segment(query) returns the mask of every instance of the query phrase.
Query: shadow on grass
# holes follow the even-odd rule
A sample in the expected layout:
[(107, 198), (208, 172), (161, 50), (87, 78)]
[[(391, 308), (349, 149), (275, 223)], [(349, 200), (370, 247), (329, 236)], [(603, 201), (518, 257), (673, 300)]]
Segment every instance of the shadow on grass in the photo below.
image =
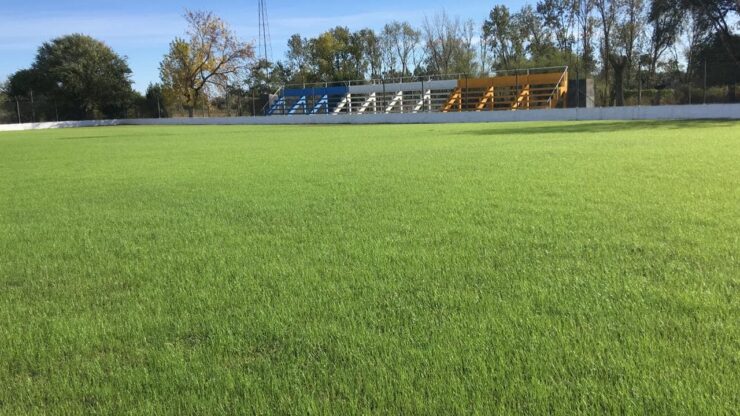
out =
[(121, 134), (99, 135), (90, 135), (88, 136), (84, 135), (76, 136), (60, 137), (55, 140), (85, 140), (108, 139), (113, 139), (136, 138), (144, 138), (149, 139), (153, 138), (175, 136), (175, 134), (170, 133), (152, 134), (148, 133), (146, 134)]
[(550, 122), (546, 125), (533, 125), (519, 124), (514, 127), (504, 122), (494, 127), (474, 130), (461, 131), (460, 134), (469, 135), (534, 135), (580, 133), (615, 133), (627, 131), (648, 130), (672, 130), (696, 128), (737, 127), (739, 123), (729, 120), (658, 120), (654, 121), (609, 121), (605, 122), (587, 121)]
[(105, 139), (115, 137), (117, 136), (72, 136), (70, 137), (62, 137), (55, 139), (58, 140), (84, 140), (91, 139), (89, 140), (100, 139)]

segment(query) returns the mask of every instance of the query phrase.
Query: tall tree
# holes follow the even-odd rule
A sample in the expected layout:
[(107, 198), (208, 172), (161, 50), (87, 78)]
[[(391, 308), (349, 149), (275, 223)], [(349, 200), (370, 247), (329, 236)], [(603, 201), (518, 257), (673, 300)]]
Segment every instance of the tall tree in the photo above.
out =
[(542, 19), (544, 27), (554, 39), (556, 47), (562, 52), (567, 53), (572, 52), (574, 40), (573, 32), (573, 28), (576, 17), (578, 3), (577, 0), (540, 0), (536, 6), (536, 11)]
[(617, 61), (613, 54), (614, 32), (614, 28), (619, 10), (619, 0), (595, 0), (595, 7), (598, 12), (601, 29), (601, 45), (602, 71), (604, 79), (604, 95), (607, 105), (611, 105), (612, 99), (610, 92), (610, 79), (612, 64)]
[(144, 97), (145, 99), (145, 109), (146, 113), (145, 116), (155, 118), (165, 118), (169, 117), (166, 99), (164, 95), (162, 86), (159, 84), (149, 84)]
[(477, 54), (476, 48), (474, 44), (476, 37), (476, 27), (473, 20), (469, 19), (460, 23), (458, 44), (453, 53), (453, 64), (451, 71), (454, 73), (468, 74), (473, 75), (478, 73)]
[(130, 77), (131, 71), (124, 57), (118, 55), (102, 42), (85, 35), (74, 34), (57, 38), (44, 44), (39, 48), (35, 61), (30, 69), (20, 71), (10, 77), (9, 81), (11, 93), (17, 96), (27, 96), (37, 103), (42, 102), (43, 106), (32, 105), (33, 119), (84, 119), (105, 117), (109, 118), (126, 116), (127, 107), (132, 103), (133, 95)]
[[(385, 25), (382, 34), (385, 43), (389, 49), (389, 53), (395, 55), (393, 61), (400, 63), (400, 75), (403, 77), (411, 74), (410, 65), (415, 51), (420, 41), (421, 32), (415, 29), (407, 22), (394, 21)], [(397, 68), (387, 68), (392, 71)]]
[(177, 38), (170, 44), (170, 49), (160, 65), (160, 74), (163, 85), (183, 106), (188, 112), (189, 117), (193, 117), (195, 108), (209, 93), (215, 87), (222, 87), (228, 85), (230, 77), (235, 77), (254, 55), (253, 46), (239, 40), (225, 21), (210, 12), (198, 11), (187, 11), (184, 17), (188, 24), (187, 39)]
[(9, 88), (7, 81), (0, 83), (0, 124), (7, 123), (13, 123), (18, 122), (17, 113), (16, 115), (15, 109), (10, 96), (8, 92)]
[(310, 66), (310, 47), (308, 39), (304, 38), (299, 34), (293, 34), (288, 41), (288, 49), (286, 53), (287, 59), (287, 66), (294, 75), (293, 82), (305, 83), (316, 80), (310, 79), (312, 72)]
[(707, 31), (707, 38), (711, 37), (713, 33), (716, 33), (725, 49), (726, 55), (737, 67), (740, 71), (740, 59), (733, 47), (733, 35), (732, 19), (737, 20), (740, 10), (740, 6), (736, 0), (679, 0), (683, 6), (694, 11), (701, 27)]
[(256, 94), (268, 94), (272, 93), (287, 83), (294, 83), (296, 82), (292, 69), (280, 62), (274, 63), (261, 59), (250, 65), (245, 85), (239, 82), (230, 84), (231, 91), (240, 90), (246, 87), (252, 92)]
[(515, 26), (519, 27), (526, 43), (526, 49), (529, 55), (530, 59), (537, 60), (537, 58), (542, 58), (553, 52), (554, 47), (547, 33), (545, 23), (541, 17), (531, 5), (526, 5), (514, 16)]
[(381, 39), (373, 29), (363, 29), (356, 33), (356, 35), (360, 40), (365, 61), (365, 65), (369, 71), (368, 75), (372, 79), (376, 79), (382, 77), (382, 50)]
[(472, 21), (461, 21), (459, 17), (451, 17), (444, 11), (431, 18), (426, 17), (422, 27), (427, 64), (427, 72), (440, 75), (458, 73), (472, 74), (477, 72), (476, 51), (473, 44), (474, 36), (474, 25)]
[(349, 81), (361, 78), (365, 71), (362, 53), (356, 38), (347, 27), (339, 26), (322, 33), (317, 37), (309, 40), (309, 46), (310, 58), (318, 79), (325, 82), (340, 81)]
[[(467, 72), (465, 67), (474, 66), (473, 62), (459, 62), (456, 60), (466, 54), (460, 53), (460, 49), (466, 47), (466, 43), (464, 39), (464, 27), (459, 17), (452, 18), (446, 12), (442, 12), (431, 18), (427, 16), (424, 20), (422, 27), (427, 64), (427, 72), (440, 75)], [(475, 49), (471, 52), (475, 55)]]
[(501, 69), (513, 69), (520, 65), (524, 56), (524, 41), (522, 36), (522, 32), (518, 26), (508, 7), (504, 5), (497, 5), (490, 11), (488, 19), (484, 22), (482, 30), (484, 39), (492, 55), (494, 61), (494, 65)]
[(678, 3), (674, 0), (652, 0), (649, 11), (648, 18), (651, 27), (649, 59), (649, 71), (650, 79), (654, 82), (657, 70), (658, 64), (664, 53), (676, 43), (681, 31), (681, 25), (685, 20), (684, 12)]
[(354, 75), (353, 79), (358, 80), (364, 79), (369, 67), (369, 61), (367, 58), (366, 43), (366, 39), (362, 31), (357, 31), (350, 34), (347, 45), (351, 62), (351, 70), (353, 71)]
[(587, 77), (594, 71), (596, 63), (593, 46), (593, 40), (594, 28), (596, 24), (596, 20), (593, 15), (596, 0), (576, 0), (575, 16), (578, 26), (578, 30), (580, 39), (581, 59), (581, 64)]
[[(623, 7), (624, 8), (623, 17), (619, 24), (619, 38), (621, 51), (627, 62), (626, 71), (623, 75), (627, 81), (631, 80), (634, 65), (637, 61), (636, 56), (640, 55), (640, 48), (646, 38), (644, 34), (648, 17), (648, 11), (645, 0), (624, 0)], [(619, 92), (623, 95), (623, 90)]]
[[(46, 83), (41, 79), (42, 74), (35, 70), (31, 69), (23, 69), (16, 72), (10, 76), (7, 82), (7, 94), (12, 97), (16, 104), (16, 111), (20, 112), (20, 102), (27, 100), (30, 104), (30, 111), (26, 112), (28, 117), (28, 121), (35, 122), (40, 120), (37, 116), (38, 105), (37, 105), (39, 98), (43, 95), (42, 91), (46, 90)], [(76, 103), (71, 106), (78, 109), (77, 115), (72, 117), (80, 119), (93, 117), (85, 117), (82, 107)], [(19, 113), (18, 115), (20, 122), (23, 117)], [(36, 99), (34, 101), (34, 90)], [(41, 119), (46, 118), (42, 116)]]

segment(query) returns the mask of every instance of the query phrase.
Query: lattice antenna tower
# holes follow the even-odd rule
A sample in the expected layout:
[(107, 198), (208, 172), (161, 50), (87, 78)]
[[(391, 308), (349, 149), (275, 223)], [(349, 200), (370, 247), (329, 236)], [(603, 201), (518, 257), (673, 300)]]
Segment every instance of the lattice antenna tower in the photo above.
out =
[(258, 50), (259, 58), (268, 61), (272, 62), (272, 52), (271, 39), (268, 15), (266, 0), (258, 0), (259, 30)]

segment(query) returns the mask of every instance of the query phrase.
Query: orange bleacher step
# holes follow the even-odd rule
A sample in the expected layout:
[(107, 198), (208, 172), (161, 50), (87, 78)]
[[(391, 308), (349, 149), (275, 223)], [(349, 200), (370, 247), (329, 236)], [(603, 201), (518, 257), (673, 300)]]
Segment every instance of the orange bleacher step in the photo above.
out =
[(462, 90), (459, 86), (453, 91), (444, 107), (443, 112), (449, 112), (455, 104), (459, 102), (459, 108), (462, 109)]

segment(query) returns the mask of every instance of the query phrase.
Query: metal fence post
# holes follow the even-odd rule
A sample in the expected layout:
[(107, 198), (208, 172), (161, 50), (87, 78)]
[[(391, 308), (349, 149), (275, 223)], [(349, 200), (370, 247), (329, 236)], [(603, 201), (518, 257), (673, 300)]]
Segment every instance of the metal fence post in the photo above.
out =
[(465, 77), (465, 92), (464, 97), (461, 91), (460, 103), (459, 112), (462, 112), (464, 107), (465, 101), (468, 98), (469, 94), (468, 89), (469, 91), (468, 82), (468, 75), (466, 72)]
[(422, 77), (421, 82), (421, 96), (422, 110), (425, 106), (425, 103), (426, 99), (425, 95), (424, 81)]
[(386, 111), (387, 106), (386, 105), (386, 88), (385, 79), (382, 79), (383, 92), (382, 109), (384, 114)]
[(703, 92), (703, 104), (706, 104), (707, 92), (707, 62), (705, 58), (704, 63), (704, 73)]
[(639, 66), (638, 64), (638, 92), (637, 107), (641, 106), (642, 88), (642, 79), (641, 66), (641, 62)]
[(692, 69), (691, 55), (689, 52), (688, 61), (687, 71), (688, 85), (688, 104), (691, 105), (692, 103), (692, 89), (693, 85), (691, 73), (692, 73)]
[(34, 98), (33, 94), (33, 90), (30, 90), (30, 96), (31, 112), (32, 116), (31, 120), (32, 122), (36, 122), (35, 111)]

